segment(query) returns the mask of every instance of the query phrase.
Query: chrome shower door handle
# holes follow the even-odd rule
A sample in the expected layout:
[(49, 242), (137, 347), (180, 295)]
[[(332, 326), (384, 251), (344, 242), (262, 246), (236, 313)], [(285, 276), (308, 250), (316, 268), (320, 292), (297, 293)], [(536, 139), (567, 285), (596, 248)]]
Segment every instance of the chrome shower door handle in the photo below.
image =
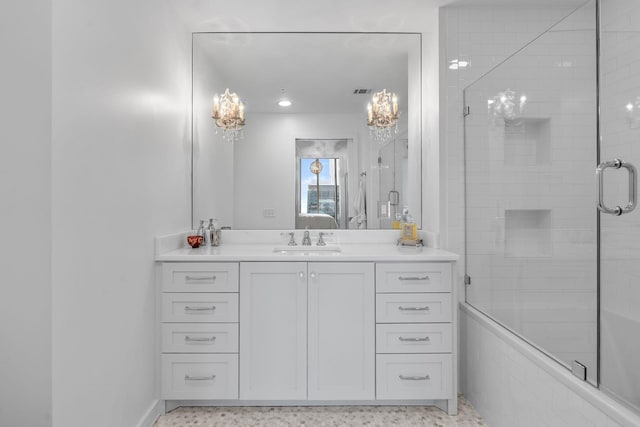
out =
[[(617, 159), (601, 162), (596, 169), (597, 189), (597, 207), (602, 212), (618, 216), (632, 212), (635, 208), (637, 204), (637, 170), (633, 164)], [(629, 195), (627, 204), (623, 209), (620, 205), (613, 208), (607, 207), (604, 202), (604, 171), (608, 168), (613, 168), (618, 169), (623, 168), (627, 169), (629, 178)]]

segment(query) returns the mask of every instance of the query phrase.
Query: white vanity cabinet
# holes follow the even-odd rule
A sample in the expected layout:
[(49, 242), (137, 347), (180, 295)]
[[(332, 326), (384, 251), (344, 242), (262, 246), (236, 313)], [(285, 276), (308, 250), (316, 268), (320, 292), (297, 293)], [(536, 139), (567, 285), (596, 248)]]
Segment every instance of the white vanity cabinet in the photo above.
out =
[(240, 272), (240, 398), (244, 400), (304, 400), (307, 396), (307, 262), (242, 262)]
[(308, 263), (308, 298), (308, 400), (375, 400), (375, 356), (374, 304), (375, 294), (373, 263)]
[(161, 394), (163, 399), (238, 399), (238, 288), (239, 263), (202, 263), (164, 262), (161, 267), (161, 333)]
[(452, 414), (457, 412), (453, 346), (453, 334), (454, 308), (451, 263), (376, 263), (376, 370), (377, 400), (405, 400), (424, 399), (447, 400), (447, 411)]
[(240, 271), (240, 398), (244, 400), (370, 400), (375, 399), (374, 374), (374, 333), (374, 263), (272, 262), (242, 262)]
[(329, 405), (352, 404), (377, 405), (436, 405), (451, 414), (457, 413), (456, 294), (452, 278), (457, 255), (434, 248), (399, 248), (394, 244), (343, 244), (338, 252), (273, 251), (273, 245), (227, 244), (214, 248), (173, 250), (158, 257), (161, 369), (161, 398), (167, 401), (167, 408), (189, 403), (219, 405)]

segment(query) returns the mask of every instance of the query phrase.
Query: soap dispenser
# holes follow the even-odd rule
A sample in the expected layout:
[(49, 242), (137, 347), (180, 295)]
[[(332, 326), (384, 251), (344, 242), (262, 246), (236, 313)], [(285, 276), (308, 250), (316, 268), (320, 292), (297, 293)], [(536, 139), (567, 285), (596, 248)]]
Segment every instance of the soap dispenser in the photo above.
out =
[(210, 227), (209, 232), (212, 246), (220, 246), (221, 242), (221, 229), (218, 223), (218, 219), (211, 219), (210, 222)]
[(213, 246), (213, 239), (212, 234), (216, 233), (215, 232), (215, 229), (213, 224), (213, 220), (214, 219), (210, 218), (209, 223), (206, 230), (205, 235), (204, 241), (206, 246)]

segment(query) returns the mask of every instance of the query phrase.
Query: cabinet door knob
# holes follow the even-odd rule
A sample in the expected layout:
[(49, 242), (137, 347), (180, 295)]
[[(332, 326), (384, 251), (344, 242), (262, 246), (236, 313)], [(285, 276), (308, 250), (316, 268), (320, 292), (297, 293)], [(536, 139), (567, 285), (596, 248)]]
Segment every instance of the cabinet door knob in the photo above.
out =
[(306, 276), (305, 275), (304, 272), (300, 271), (299, 274), (299, 278), (302, 279)]
[(317, 276), (315, 272), (311, 272), (310, 275), (310, 276), (312, 279), (316, 279)]

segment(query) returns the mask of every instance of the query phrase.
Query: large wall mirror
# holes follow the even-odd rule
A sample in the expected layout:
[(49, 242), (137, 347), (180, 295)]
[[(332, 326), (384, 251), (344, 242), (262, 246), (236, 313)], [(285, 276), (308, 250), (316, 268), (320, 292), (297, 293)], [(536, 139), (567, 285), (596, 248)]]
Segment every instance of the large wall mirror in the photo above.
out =
[[(217, 218), (220, 225), (238, 229), (286, 229), (303, 228), (380, 229), (391, 228), (396, 215), (407, 205), (416, 222), (421, 219), (421, 35), (414, 33), (193, 33), (192, 222), (197, 225), (200, 219)], [(238, 96), (244, 105), (245, 124), (235, 140), (229, 141), (229, 133), (216, 126), (212, 114), (215, 95), (221, 96), (227, 88)], [(396, 94), (399, 116), (396, 128), (385, 134), (370, 131), (367, 107), (374, 94), (384, 90)], [(285, 98), (291, 101), (291, 106), (281, 107), (277, 102)]]

